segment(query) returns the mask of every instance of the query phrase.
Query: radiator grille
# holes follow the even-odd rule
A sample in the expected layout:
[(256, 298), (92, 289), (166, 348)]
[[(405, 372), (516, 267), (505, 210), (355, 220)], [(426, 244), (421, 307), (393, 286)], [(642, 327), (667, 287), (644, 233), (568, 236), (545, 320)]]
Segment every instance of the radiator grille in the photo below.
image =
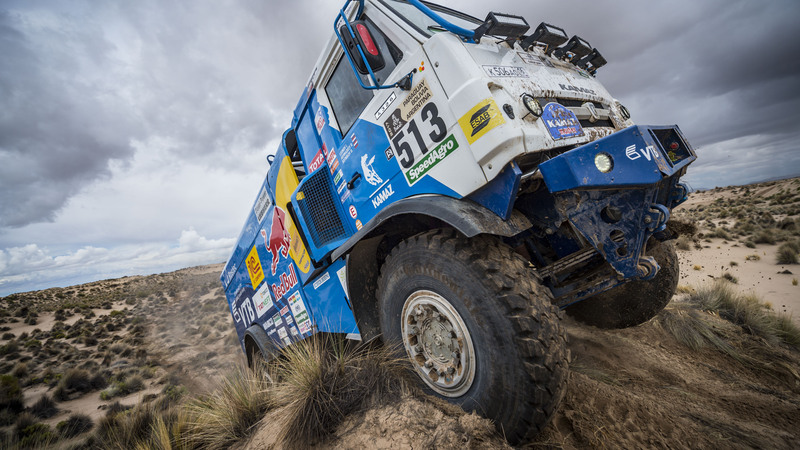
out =
[(320, 248), (333, 241), (346, 237), (346, 233), (341, 220), (335, 201), (333, 188), (327, 175), (327, 170), (317, 170), (304, 180), (302, 194), (298, 194), (298, 206), (316, 248)]

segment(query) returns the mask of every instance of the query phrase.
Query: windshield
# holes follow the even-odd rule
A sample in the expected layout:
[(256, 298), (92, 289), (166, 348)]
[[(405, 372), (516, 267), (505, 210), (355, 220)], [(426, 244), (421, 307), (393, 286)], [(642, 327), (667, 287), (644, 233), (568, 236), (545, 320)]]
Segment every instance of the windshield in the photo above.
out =
[[(429, 36), (436, 32), (447, 31), (422, 12), (412, 5), (406, 2), (399, 0), (383, 0), (384, 3), (425, 35)], [(482, 24), (482, 21), (460, 12), (437, 5), (425, 2), (425, 4), (444, 19), (459, 27), (471, 30)]]

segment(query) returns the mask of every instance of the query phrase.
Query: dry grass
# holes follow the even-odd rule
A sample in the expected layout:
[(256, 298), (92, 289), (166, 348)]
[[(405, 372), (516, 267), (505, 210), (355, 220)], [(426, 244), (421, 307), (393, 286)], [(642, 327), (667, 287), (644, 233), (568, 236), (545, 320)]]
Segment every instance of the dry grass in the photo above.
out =
[(793, 324), (789, 316), (773, 312), (754, 294), (743, 295), (735, 292), (729, 284), (719, 281), (710, 285), (697, 289), (695, 294), (691, 295), (689, 300), (702, 308), (717, 313), (721, 317), (740, 326), (747, 332), (761, 337), (772, 343), (782, 341), (793, 346), (800, 348), (800, 328)]
[(260, 373), (250, 371), (240, 366), (227, 376), (213, 393), (189, 401), (184, 408), (186, 415), (186, 443), (193, 447), (216, 449), (227, 448), (247, 435), (251, 429), (264, 415), (267, 411), (275, 406), (269, 380)]
[(373, 398), (379, 398), (386, 401), (408, 390), (407, 370), (403, 360), (397, 357), (397, 352), (382, 346), (355, 344), (340, 337), (317, 335), (285, 350), (283, 356), (276, 361), (276, 373), (278, 380), (275, 390), (276, 399), (284, 408), (285, 423), (278, 438), (288, 447), (299, 447), (304, 444), (317, 442), (334, 431), (347, 414), (358, 412), (366, 409)]

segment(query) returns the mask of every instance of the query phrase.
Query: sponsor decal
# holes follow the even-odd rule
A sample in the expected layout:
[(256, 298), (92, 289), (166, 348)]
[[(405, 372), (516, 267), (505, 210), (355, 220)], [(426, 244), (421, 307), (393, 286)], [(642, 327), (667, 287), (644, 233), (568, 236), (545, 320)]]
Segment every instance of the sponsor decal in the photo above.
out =
[(376, 209), (390, 197), (395, 193), (391, 184), (390, 184), (371, 199), (373, 206)]
[(361, 230), (363, 226), (361, 221), (360, 220), (356, 220), (355, 222), (357, 229), (357, 230)]
[(337, 188), (337, 194), (341, 194), (344, 189), (346, 185), (346, 183), (344, 180)]
[(568, 85), (562, 84), (560, 83), (559, 85), (562, 90), (577, 92), (589, 94), (594, 95), (596, 95), (595, 91), (587, 88), (579, 87), (572, 85)]
[(339, 181), (343, 176), (343, 174), (341, 170), (339, 170), (336, 174), (334, 178), (334, 184), (338, 183)]
[(345, 294), (349, 296), (347, 287), (346, 272), (346, 267), (343, 267), (337, 271), (337, 276), (343, 289), (345, 293)]
[(361, 156), (361, 167), (364, 173), (364, 176), (368, 183), (374, 186), (380, 185), (383, 181), (382, 179), (372, 165), (375, 159), (374, 155), (368, 160), (369, 155), (365, 154)]
[(458, 121), (469, 143), (472, 144), (488, 132), (496, 127), (505, 123), (505, 120), (495, 102), (491, 97), (482, 101), (476, 105), (462, 117)]
[(291, 328), (290, 326), (290, 331), (291, 335), (296, 337), (299, 334), (297, 330), (293, 325)]
[(353, 151), (353, 146), (350, 144), (348, 144), (341, 148), (340, 149), (340, 159), (342, 163), (345, 163), (349, 158)]
[(318, 133), (322, 133), (321, 132), (325, 124), (325, 119), (323, 115), (322, 107), (319, 107), (316, 114), (315, 119), (315, 125)]
[(335, 174), (334, 173), (339, 167), (339, 160), (334, 158), (333, 165), (330, 166), (331, 174)]
[(285, 339), (288, 335), (288, 334), (285, 328), (282, 327), (277, 330), (279, 335), (281, 339)]
[(266, 189), (267, 188), (263, 187), (256, 202), (254, 206), (254, 212), (256, 216), (258, 224), (260, 223), (264, 217), (271, 203)]
[(287, 257), (289, 252), (291, 241), (291, 237), (288, 231), (285, 223), (286, 215), (282, 208), (275, 206), (273, 213), (269, 234), (268, 236), (266, 230), (262, 229), (261, 234), (264, 239), (264, 244), (268, 252), (272, 255), (271, 270), (272, 275), (275, 275), (277, 266), (282, 256)]
[(420, 65), (418, 69), (419, 72), (423, 72), (425, 69), (424, 65), (424, 61), (421, 61)]
[(357, 138), (355, 134), (352, 134), (351, 137), (351, 141), (354, 148), (357, 148), (358, 146), (358, 142)]
[(286, 315), (284, 318), (284, 319), (288, 326), (288, 324), (293, 324), (294, 322), (294, 320), (292, 316), (290, 315)]
[[(313, 287), (315, 290), (317, 289), (330, 279), (330, 273), (326, 272), (316, 280), (313, 283)], [(291, 299), (290, 302), (291, 304)]]
[(282, 273), (279, 278), (279, 284), (272, 283), (271, 287), (276, 299), (280, 299), (292, 288), (297, 285), (297, 277), (293, 265), (289, 265), (289, 273)]
[(583, 129), (575, 115), (568, 109), (560, 104), (551, 102), (546, 105), (543, 109), (542, 119), (552, 138), (556, 140), (584, 135)]
[(297, 325), (300, 327), (301, 331), (305, 332), (310, 329), (310, 318), (301, 296), (298, 291), (288, 300), (291, 307), (292, 314), (294, 315)]
[(394, 153), (390, 147), (385, 150), (385, 153), (387, 161), (391, 160), (394, 156)]
[(345, 193), (341, 195), (341, 202), (345, 202), (350, 196), (351, 194), (349, 190), (348, 190), (344, 192)]
[(258, 290), (253, 298), (253, 302), (258, 318), (262, 317), (266, 312), (274, 306), (269, 290), (265, 282), (264, 285)]
[(527, 72), (523, 67), (513, 66), (503, 66), (487, 65), (483, 65), (483, 69), (489, 76), (494, 77), (504, 77), (523, 78), (527, 78), (530, 76)]
[(263, 269), (257, 252), (257, 248), (255, 245), (251, 250), (246, 259), (246, 265), (253, 289), (256, 289), (260, 283), (264, 280), (264, 276)]
[(238, 309), (235, 305), (231, 305), (232, 316), (235, 322), (237, 323), (242, 322), (242, 319)]
[(320, 149), (314, 157), (309, 165), (309, 173), (313, 172), (317, 169), (323, 164), (325, 160), (322, 149)]
[(393, 91), (389, 96), (379, 108), (375, 113), (375, 119), (378, 120), (385, 112), (391, 105), (396, 99), (396, 95)]
[(401, 103), (398, 108), (394, 110), (387, 120), (384, 122), (384, 126), (390, 139), (413, 117), (419, 112), (423, 105), (432, 99), (433, 94), (425, 78), (422, 78), (420, 82), (411, 89), (406, 97)]
[(287, 337), (286, 337), (282, 339), (283, 344), (286, 346), (292, 345), (291, 344), (291, 340)]
[(655, 160), (659, 158), (660, 156), (659, 152), (655, 148), (654, 146), (650, 145), (643, 149), (637, 150), (635, 144), (630, 146), (626, 147), (625, 153), (628, 158), (633, 161), (643, 157), (649, 161)]
[(289, 312), (289, 308), (288, 306), (284, 306), (280, 311), (280, 313), (283, 317), (284, 316)]
[(283, 321), (279, 313), (276, 313), (271, 319), (276, 327), (283, 325)]
[(276, 332), (276, 330), (275, 329), (271, 329), (267, 331), (267, 334), (270, 336), (274, 335)]
[(409, 185), (413, 185), (429, 171), (459, 147), (454, 135), (450, 134), (441, 144), (429, 152), (415, 165), (405, 173)]
[(270, 328), (274, 326), (274, 323), (272, 318), (271, 318), (264, 322), (264, 329), (266, 329)]
[(358, 214), (357, 211), (357, 210), (354, 205), (350, 205), (349, 208), (349, 212), (350, 216), (354, 219), (356, 219)]

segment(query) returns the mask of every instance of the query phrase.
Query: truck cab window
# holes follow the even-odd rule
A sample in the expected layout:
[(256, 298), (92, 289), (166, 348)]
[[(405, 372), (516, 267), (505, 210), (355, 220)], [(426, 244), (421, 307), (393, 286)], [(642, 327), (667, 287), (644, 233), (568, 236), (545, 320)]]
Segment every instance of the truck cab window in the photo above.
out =
[[(356, 74), (352, 69), (346, 56), (342, 55), (338, 64), (325, 88), (328, 97), (335, 116), (343, 136), (347, 133), (363, 110), (373, 97), (373, 93), (369, 90), (363, 89), (356, 78)], [(389, 40), (383, 34), (372, 22), (365, 18), (368, 27), (386, 61), (385, 67), (379, 71), (374, 72), (379, 82), (384, 82), (390, 75), (402, 57), (402, 52)], [(369, 76), (359, 74), (363, 83), (369, 86)]]

